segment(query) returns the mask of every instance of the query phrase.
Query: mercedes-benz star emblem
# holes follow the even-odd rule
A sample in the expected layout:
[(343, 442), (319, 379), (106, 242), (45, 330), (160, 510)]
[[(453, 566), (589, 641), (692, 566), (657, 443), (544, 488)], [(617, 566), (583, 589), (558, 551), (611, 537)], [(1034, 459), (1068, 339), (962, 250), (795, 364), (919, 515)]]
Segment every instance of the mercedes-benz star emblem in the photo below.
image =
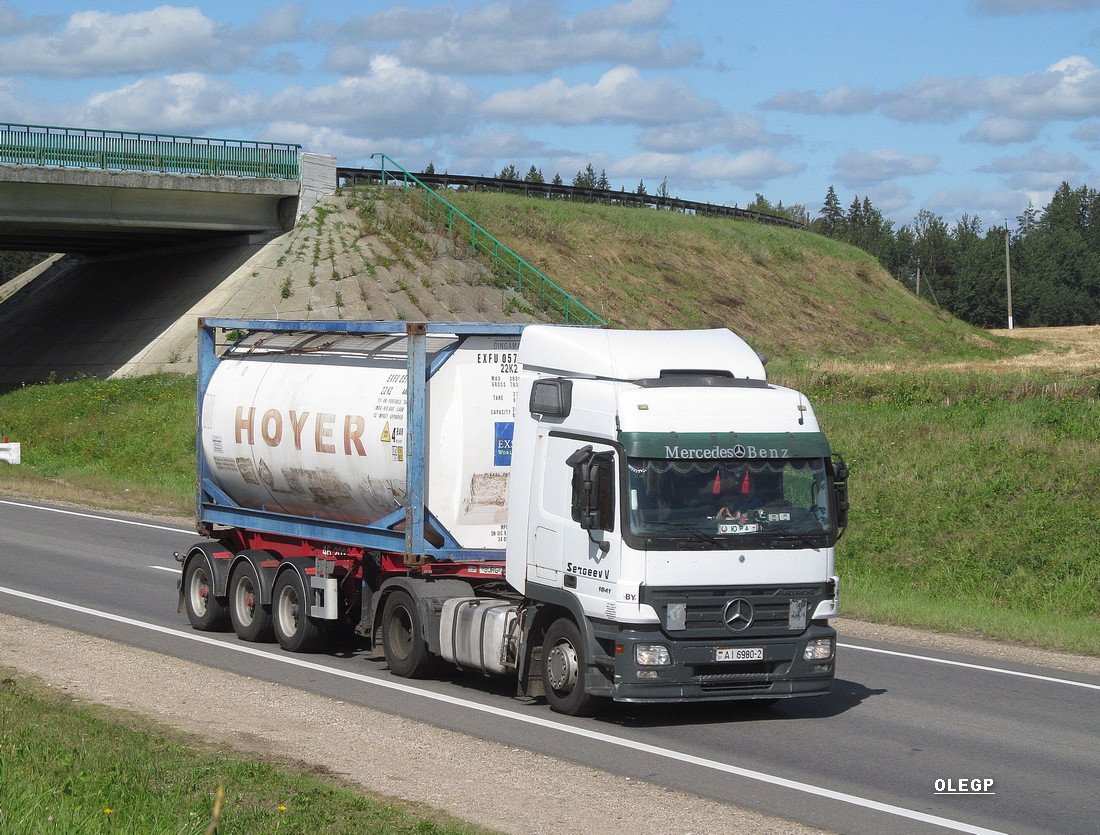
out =
[(744, 631), (752, 624), (754, 613), (752, 605), (748, 600), (741, 598), (736, 598), (729, 601), (726, 605), (723, 612), (723, 621), (729, 630), (737, 632)]

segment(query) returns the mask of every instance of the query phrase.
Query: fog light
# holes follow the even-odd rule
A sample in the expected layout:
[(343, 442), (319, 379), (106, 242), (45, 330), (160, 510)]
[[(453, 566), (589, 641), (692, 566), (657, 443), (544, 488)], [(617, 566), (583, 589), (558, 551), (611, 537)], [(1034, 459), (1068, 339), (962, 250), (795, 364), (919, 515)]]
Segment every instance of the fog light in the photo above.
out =
[(818, 638), (808, 642), (803, 653), (803, 660), (808, 661), (818, 661), (830, 659), (833, 655), (833, 638)]
[(635, 644), (635, 660), (637, 665), (642, 666), (668, 666), (672, 663), (669, 651), (666, 645), (659, 644)]
[(657, 670), (637, 670), (637, 677), (640, 679), (657, 679), (659, 675)]

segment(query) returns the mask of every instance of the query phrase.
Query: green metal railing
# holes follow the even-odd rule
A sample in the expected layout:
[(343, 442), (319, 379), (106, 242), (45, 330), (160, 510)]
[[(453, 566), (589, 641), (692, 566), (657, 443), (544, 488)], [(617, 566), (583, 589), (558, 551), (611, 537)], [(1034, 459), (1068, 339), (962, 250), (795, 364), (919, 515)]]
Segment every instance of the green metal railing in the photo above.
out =
[(278, 179), (300, 179), (300, 145), (158, 134), (0, 123), (0, 163), (73, 168)]
[[(489, 255), (498, 274), (514, 279), (516, 291), (528, 298), (537, 298), (541, 306), (559, 312), (566, 323), (581, 323), (591, 325), (603, 325), (607, 322), (592, 311), (519, 256), (416, 177), (383, 153), (376, 153), (371, 156), (379, 159), (383, 186), (389, 179), (400, 180), (403, 185), (422, 189), (425, 195), (426, 211), (429, 222), (439, 221), (452, 233), (457, 225), (460, 233), (468, 240), (474, 252)], [(386, 166), (388, 161), (395, 170), (387, 175)]]

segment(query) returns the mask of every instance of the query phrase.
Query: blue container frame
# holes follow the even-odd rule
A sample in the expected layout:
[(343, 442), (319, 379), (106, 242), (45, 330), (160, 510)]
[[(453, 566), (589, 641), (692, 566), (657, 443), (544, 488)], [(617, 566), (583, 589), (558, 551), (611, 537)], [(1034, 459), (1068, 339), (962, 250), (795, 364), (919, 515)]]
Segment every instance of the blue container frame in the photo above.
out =
[[(503, 561), (504, 550), (463, 548), (426, 508), (427, 415), (427, 382), (467, 337), (493, 335), (519, 337), (527, 324), (513, 324), (437, 322), (258, 320), (207, 317), (198, 319), (199, 346), (196, 415), (196, 453), (197, 461), (196, 514), (200, 531), (219, 525), (296, 538), (401, 553), (416, 561), (427, 557), (455, 561)], [(215, 370), (223, 359), (217, 352), (216, 330), (364, 334), (394, 334), (408, 337), (408, 393), (406, 437), (406, 506), (375, 522), (361, 524), (284, 514), (266, 510), (241, 507), (218, 487), (206, 463), (202, 447), (202, 402)], [(455, 335), (459, 341), (427, 363), (427, 335)], [(442, 535), (444, 543), (438, 548), (424, 539), (426, 523)], [(392, 529), (403, 522), (405, 531)]]

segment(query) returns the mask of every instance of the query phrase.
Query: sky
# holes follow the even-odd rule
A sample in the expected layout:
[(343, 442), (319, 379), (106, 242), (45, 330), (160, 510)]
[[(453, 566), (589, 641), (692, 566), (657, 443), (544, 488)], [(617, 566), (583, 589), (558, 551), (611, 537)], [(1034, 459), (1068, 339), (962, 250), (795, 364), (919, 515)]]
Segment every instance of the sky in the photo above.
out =
[(989, 228), (1046, 205), (1060, 184), (1100, 186), (1100, 0), (527, 0), (438, 0), (289, 2), (250, 0), (159, 4), (154, 0), (0, 0), (0, 121), (15, 123), (298, 143), (308, 152), (335, 155), (341, 167), (378, 167), (371, 155), (380, 151), (408, 169), (492, 176), (513, 164), (523, 176), (533, 164), (549, 182), (558, 173), (567, 185), (589, 163), (617, 189), (657, 191), (663, 181), (674, 197), (744, 207), (759, 193), (772, 203), (803, 204), (815, 218), (831, 185), (844, 206), (865, 197), (899, 227), (925, 209), (953, 224), (965, 213)]

